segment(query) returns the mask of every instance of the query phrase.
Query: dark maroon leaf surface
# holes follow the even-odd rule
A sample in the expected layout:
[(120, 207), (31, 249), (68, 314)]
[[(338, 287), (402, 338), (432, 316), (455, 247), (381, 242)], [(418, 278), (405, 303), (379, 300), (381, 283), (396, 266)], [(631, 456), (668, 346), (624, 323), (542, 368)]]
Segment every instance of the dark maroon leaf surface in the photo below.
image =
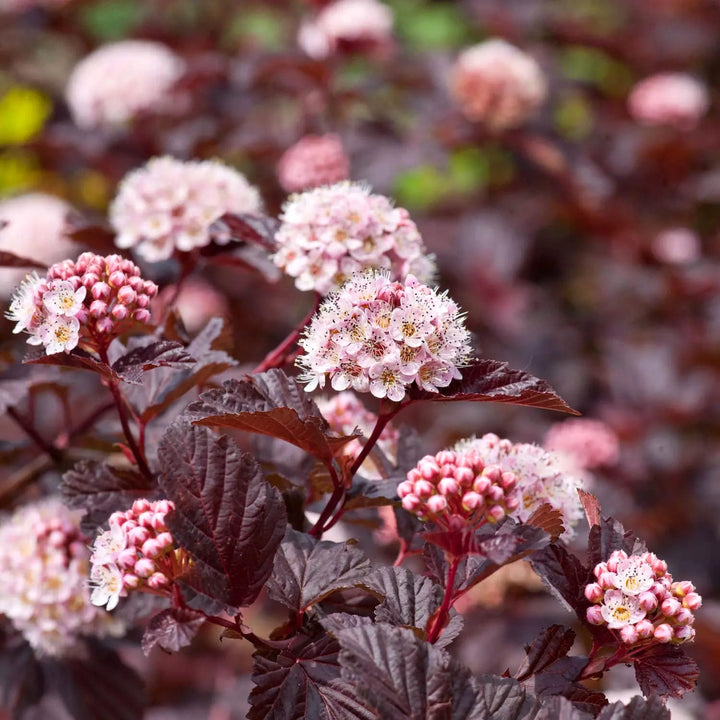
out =
[(574, 631), (559, 625), (552, 625), (544, 629), (540, 633), (530, 645), (525, 646), (526, 658), (514, 676), (517, 680), (523, 680), (543, 670), (549, 665), (559, 659), (566, 656), (573, 644), (575, 636)]
[(626, 706), (619, 702), (614, 703), (602, 709), (600, 713), (597, 717), (597, 720), (670, 720), (671, 716), (670, 711), (660, 697), (654, 696), (645, 699), (639, 696), (635, 696)]
[(570, 609), (576, 612), (579, 618), (584, 621), (584, 616), (588, 603), (584, 595), (584, 589), (586, 584), (591, 581), (592, 573), (579, 559), (562, 545), (553, 544), (530, 557), (530, 562), (535, 570), (554, 593)]
[[(41, 269), (45, 270), (47, 265), (15, 254), (6, 250), (2, 250), (0, 253), (0, 267)], [(0, 229), (2, 229), (2, 225), (0, 225)]]
[(274, 252), (277, 248), (274, 238), (280, 224), (276, 218), (264, 215), (226, 213), (214, 222), (210, 229), (211, 234), (221, 235), (226, 239), (251, 243), (259, 245), (269, 252)]
[(43, 348), (33, 348), (23, 359), (23, 363), (38, 365), (51, 365), (60, 367), (89, 370), (102, 376), (107, 379), (123, 380), (109, 365), (96, 359), (81, 349), (76, 348), (70, 353), (61, 352), (50, 355), (46, 355)]
[(178, 367), (182, 368), (194, 365), (196, 361), (179, 342), (167, 340), (156, 340), (142, 346), (133, 348), (114, 361), (112, 365), (112, 370), (127, 382), (136, 383), (141, 382), (145, 372), (159, 367)]
[(646, 549), (644, 543), (635, 537), (633, 531), (626, 531), (622, 524), (612, 518), (603, 518), (600, 523), (591, 527), (588, 539), (588, 554), (591, 565), (591, 569), (600, 562), (607, 561), (614, 550), (623, 550), (629, 554), (642, 553)]
[(28, 394), (30, 386), (30, 382), (23, 380), (0, 380), (0, 415), (4, 414), (8, 408), (13, 407)]
[(190, 645), (193, 639), (205, 621), (205, 615), (188, 608), (168, 608), (152, 617), (145, 630), (142, 641), (142, 650), (147, 656), (155, 645), (168, 652), (176, 652), (183, 647)]
[(670, 645), (659, 645), (652, 648), (635, 660), (635, 675), (641, 690), (645, 696), (656, 695), (663, 697), (682, 697), (685, 693), (694, 689), (699, 675), (699, 668), (693, 659), (689, 657), (684, 648)]

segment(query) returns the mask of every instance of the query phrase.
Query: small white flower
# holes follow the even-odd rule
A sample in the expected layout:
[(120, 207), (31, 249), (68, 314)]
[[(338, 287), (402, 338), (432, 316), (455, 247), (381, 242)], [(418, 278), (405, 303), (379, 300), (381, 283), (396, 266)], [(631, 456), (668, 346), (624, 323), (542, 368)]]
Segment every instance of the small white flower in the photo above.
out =
[(651, 566), (637, 557), (633, 556), (618, 563), (617, 570), (614, 574), (613, 584), (626, 595), (634, 596), (642, 593), (650, 589), (655, 581), (655, 574)]
[(28, 274), (16, 289), (11, 302), (9, 310), (5, 314), (6, 318), (16, 323), (12, 333), (16, 334), (29, 327), (37, 310), (37, 301), (35, 295), (36, 286), (42, 281), (34, 271), (32, 274)]
[(125, 549), (127, 545), (127, 536), (125, 530), (119, 525), (115, 524), (111, 524), (110, 530), (103, 532), (97, 536), (94, 542), (92, 550), (91, 562), (98, 565), (101, 565), (115, 562), (118, 553)]
[(38, 329), (37, 336), (45, 347), (47, 355), (55, 354), (63, 351), (68, 352), (77, 346), (79, 338), (79, 332), (80, 324), (76, 317), (49, 316)]
[(638, 622), (646, 616), (646, 611), (640, 607), (638, 599), (634, 596), (626, 595), (619, 590), (608, 590), (605, 594), (603, 605), (601, 607), (601, 613), (603, 618), (608, 624), (608, 628), (613, 629), (618, 629)]
[(70, 317), (75, 316), (81, 308), (86, 295), (86, 289), (83, 285), (76, 291), (71, 283), (66, 281), (57, 281), (52, 284), (50, 289), (43, 294), (42, 302), (47, 310), (51, 315)]
[(117, 605), (123, 589), (123, 575), (119, 568), (113, 564), (107, 565), (94, 565), (92, 569), (91, 578), (91, 582), (94, 586), (90, 598), (92, 604), (96, 606), (105, 606), (108, 611), (113, 610)]

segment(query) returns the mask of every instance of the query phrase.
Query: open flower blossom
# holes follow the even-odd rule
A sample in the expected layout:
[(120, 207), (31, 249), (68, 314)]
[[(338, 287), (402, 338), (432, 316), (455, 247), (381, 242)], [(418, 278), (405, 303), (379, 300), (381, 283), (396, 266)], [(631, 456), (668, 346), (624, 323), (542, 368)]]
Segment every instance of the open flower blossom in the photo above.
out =
[(284, 206), (280, 219), (282, 223), (275, 237), (279, 248), (273, 257), (274, 263), (295, 280), (296, 287), (301, 290), (313, 290), (323, 295), (338, 288), (352, 274), (370, 268), (386, 269), (393, 280), (399, 280), (412, 273), (423, 282), (431, 282), (435, 271), (434, 259), (427, 252), (418, 230), (405, 209), (394, 207), (387, 197), (371, 193), (368, 187), (360, 183), (342, 182), (331, 186), (318, 188), (291, 196)]
[(185, 551), (177, 547), (165, 523), (165, 516), (175, 507), (171, 501), (161, 500), (152, 502), (145, 499), (138, 499), (128, 511), (112, 513), (109, 519), (109, 529), (96, 536), (92, 549), (90, 578), (93, 586), (91, 598), (93, 604), (111, 610), (117, 606), (120, 598), (135, 590), (167, 595), (174, 578), (186, 570), (189, 559)]
[(169, 157), (157, 157), (128, 174), (123, 180), (109, 211), (111, 224), (117, 232), (116, 245), (121, 248), (134, 248), (141, 257), (151, 263), (170, 258), (175, 251), (186, 252), (208, 245), (212, 239), (223, 245), (222, 236), (211, 238), (210, 225), (225, 213), (259, 213), (262, 209), (262, 202), (258, 191), (241, 173), (217, 161), (182, 161)]
[(710, 102), (708, 91), (704, 83), (690, 75), (683, 73), (668, 72), (655, 74), (641, 81), (634, 86), (628, 98), (628, 107), (631, 115), (639, 123), (646, 126), (667, 125), (684, 131), (692, 130), (708, 109)]
[(74, 68), (67, 85), (65, 95), (75, 123), (83, 129), (120, 125), (130, 120), (141, 111), (161, 110), (169, 106), (170, 91), (184, 73), (186, 63), (168, 48), (160, 43), (141, 40), (124, 40), (119, 42), (103, 45), (82, 59)]
[(334, 0), (321, 9), (314, 18), (306, 21), (301, 25), (298, 35), (298, 43), (303, 51), (313, 58), (322, 59), (340, 51), (364, 52), (373, 55), (385, 55), (392, 46), (393, 13), (391, 8), (378, 0)]
[(299, 344), (305, 352), (296, 362), (305, 371), (300, 378), (308, 392), (325, 386), (326, 376), (335, 391), (353, 389), (358, 392), (370, 392), (376, 397), (399, 401), (405, 397), (408, 387), (413, 384), (423, 391), (435, 392), (461, 377), (459, 368), (466, 364), (470, 353), (470, 336), (457, 305), (444, 294), (439, 294), (409, 274), (403, 283), (392, 282), (386, 274), (374, 271), (368, 271), (353, 276), (338, 292), (330, 294), (323, 302)]
[(574, 535), (574, 527), (584, 516), (577, 491), (583, 484), (583, 478), (574, 461), (568, 462), (563, 455), (546, 450), (534, 444), (516, 443), (491, 433), (481, 437), (460, 441), (453, 449), (465, 451), (473, 450), (488, 464), (498, 465), (503, 471), (514, 473), (517, 480), (516, 490), (520, 501), (512, 516), (524, 523), (542, 504), (548, 504), (561, 512), (565, 529), (564, 536), (568, 538)]
[(321, 186), (337, 183), (349, 177), (349, 160), (338, 135), (330, 133), (321, 136), (306, 135), (285, 151), (278, 164), (277, 171), (278, 179), (282, 188), (288, 192), (299, 192)]
[(153, 282), (143, 280), (136, 265), (118, 255), (102, 256), (87, 252), (80, 255), (77, 261), (67, 260), (52, 265), (43, 279), (33, 272), (18, 286), (5, 317), (16, 323), (13, 333), (24, 331), (29, 333), (28, 344), (43, 345), (48, 355), (65, 351), (69, 352), (81, 343), (91, 350), (103, 347), (131, 321), (147, 324), (150, 320), (149, 303), (157, 292), (157, 287)]
[(0, 525), (0, 613), (6, 616), (39, 655), (61, 656), (71, 652), (81, 636), (120, 635), (124, 630), (123, 625), (91, 605), (87, 581), (90, 554), (86, 539), (78, 528), (82, 512), (67, 510), (58, 498), (52, 497), (20, 508)]
[(452, 69), (449, 81), (451, 93), (463, 113), (469, 120), (482, 123), (492, 130), (499, 131), (520, 126), (535, 113), (545, 100), (547, 93), (547, 84), (542, 71), (536, 61), (526, 53), (501, 39), (491, 39), (466, 49), (461, 53)]
[(552, 425), (546, 434), (542, 444), (545, 449), (566, 454), (573, 457), (581, 469), (589, 469), (617, 463), (619, 455), (619, 441), (617, 435), (607, 424), (602, 421), (584, 418), (573, 418)]
[(627, 645), (639, 647), (659, 643), (684, 643), (694, 638), (694, 612), (702, 606), (702, 599), (690, 581), (675, 582), (667, 569), (667, 564), (652, 553), (647, 552), (629, 556), (624, 550), (613, 551), (607, 562), (598, 563), (594, 569), (596, 581), (585, 586), (585, 596), (592, 604), (587, 611), (587, 619), (591, 624), (604, 625), (616, 632), (620, 640)]

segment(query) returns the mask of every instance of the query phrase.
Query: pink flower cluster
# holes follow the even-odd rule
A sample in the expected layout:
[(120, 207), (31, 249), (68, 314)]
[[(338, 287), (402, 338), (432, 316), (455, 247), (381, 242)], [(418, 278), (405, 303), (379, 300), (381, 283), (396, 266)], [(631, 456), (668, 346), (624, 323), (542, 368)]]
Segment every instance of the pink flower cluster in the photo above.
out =
[[(211, 243), (210, 225), (225, 213), (260, 213), (263, 207), (258, 190), (239, 172), (217, 161), (182, 161), (169, 157), (152, 158), (146, 165), (131, 172), (124, 179), (110, 208), (110, 221), (117, 232), (116, 245), (121, 248), (134, 247), (139, 255), (150, 263), (169, 259), (175, 251), (188, 252)], [(216, 242), (223, 242), (218, 236)]]
[(305, 352), (296, 362), (305, 372), (300, 378), (308, 391), (324, 387), (326, 376), (330, 377), (332, 389), (342, 391), (351, 387), (358, 392), (371, 392), (375, 397), (401, 401), (412, 383), (426, 391), (435, 392), (461, 377), (459, 368), (467, 363), (470, 352), (470, 336), (457, 305), (444, 294), (439, 294), (409, 274), (404, 283), (393, 282), (384, 274), (372, 270), (353, 276), (339, 291), (328, 296), (321, 305), (299, 344)]
[(307, 135), (303, 137), (283, 154), (278, 164), (277, 173), (280, 184), (286, 192), (299, 192), (324, 185), (329, 185), (347, 179), (349, 175), (349, 161), (339, 136), (335, 134), (326, 134), (321, 136)]
[(587, 621), (595, 625), (606, 625), (611, 630), (616, 631), (623, 643), (630, 645), (643, 645), (655, 643), (683, 643), (694, 639), (694, 612), (702, 606), (702, 599), (690, 581), (675, 582), (667, 569), (667, 564), (651, 552), (629, 556), (623, 551), (614, 551), (607, 562), (600, 562), (594, 569), (596, 581), (585, 586), (585, 596), (593, 604), (587, 610)]
[(658, 73), (643, 80), (634, 86), (628, 98), (628, 106), (630, 113), (638, 123), (649, 126), (662, 125), (669, 125), (681, 130), (692, 130), (708, 109), (710, 101), (706, 86), (699, 80), (685, 73)]
[(544, 449), (534, 444), (514, 443), (490, 433), (481, 437), (462, 441), (455, 446), (455, 450), (476, 452), (486, 464), (498, 465), (503, 471), (514, 473), (517, 481), (516, 491), (520, 502), (511, 515), (523, 523), (543, 504), (548, 504), (561, 512), (565, 529), (564, 537), (573, 537), (573, 528), (584, 516), (577, 491), (583, 484), (583, 479), (574, 461), (568, 462), (564, 456)]
[(491, 39), (469, 48), (461, 53), (452, 69), (449, 81), (451, 93), (459, 105), (462, 112), (469, 120), (483, 123), (492, 130), (499, 131), (522, 125), (544, 102), (547, 92), (546, 80), (537, 62), (529, 55), (501, 39)]
[(340, 51), (364, 52), (373, 55), (385, 55), (392, 46), (393, 14), (391, 8), (377, 0), (335, 0), (327, 4), (313, 19), (303, 23), (298, 34), (298, 43), (303, 51), (313, 58), (322, 59)]
[(124, 629), (122, 624), (100, 612), (91, 604), (87, 584), (90, 557), (85, 538), (78, 529), (81, 512), (67, 510), (57, 498), (49, 498), (40, 502), (24, 506), (18, 510), (0, 526), (0, 613), (6, 616), (21, 633), (39, 655), (61, 656), (71, 651), (80, 636), (120, 635)]
[(460, 452), (445, 449), (434, 456), (428, 455), (422, 458), (416, 467), (408, 472), (407, 479), (398, 485), (398, 492), (403, 508), (424, 520), (431, 520), (440, 526), (450, 530), (478, 526), (487, 522), (495, 523), (518, 508), (519, 500), (515, 491), (517, 479), (512, 472), (503, 471), (498, 465), (486, 465), (480, 455), (472, 450)]
[(387, 269), (393, 280), (399, 280), (411, 273), (424, 282), (431, 282), (435, 270), (434, 259), (428, 255), (418, 229), (405, 209), (393, 207), (389, 199), (383, 196), (371, 193), (369, 188), (359, 183), (342, 182), (331, 186), (318, 188), (290, 197), (280, 217), (282, 224), (275, 237), (279, 250), (272, 256), (275, 264), (295, 279), (295, 286), (301, 290), (313, 290), (323, 295), (338, 289), (351, 274), (370, 268)]
[(147, 324), (150, 320), (149, 301), (158, 292), (155, 284), (140, 277), (140, 270), (133, 262), (118, 255), (102, 256), (87, 252), (80, 255), (77, 261), (65, 260), (50, 267), (45, 278), (41, 278), (36, 274), (28, 275), (15, 292), (6, 317), (16, 323), (13, 333), (25, 331), (30, 335), (28, 344), (44, 346), (48, 355), (71, 350), (81, 342), (90, 349), (106, 348), (113, 337), (122, 331), (124, 325), (132, 321)]
[(102, 46), (81, 60), (74, 68), (66, 88), (66, 98), (75, 123), (85, 129), (124, 124), (142, 111), (163, 109), (168, 106), (170, 91), (185, 71), (185, 63), (168, 48), (160, 43), (140, 40), (125, 40)]
[(674, 265), (678, 265), (695, 262), (702, 257), (702, 247), (700, 239), (693, 230), (683, 227), (672, 227), (661, 231), (653, 239), (651, 249), (655, 258), (661, 262)]
[(545, 449), (562, 453), (572, 456), (581, 469), (589, 469), (617, 463), (619, 455), (619, 441), (615, 432), (604, 422), (597, 420), (582, 418), (573, 418), (551, 426), (544, 438), (543, 445)]
[(166, 594), (173, 578), (181, 572), (188, 561), (184, 551), (175, 547), (173, 538), (165, 523), (166, 514), (175, 508), (171, 501), (163, 500), (151, 502), (145, 499), (138, 499), (129, 511), (115, 512), (109, 518), (109, 529), (96, 537), (92, 550), (90, 576), (94, 587), (91, 597), (92, 604), (112, 610), (118, 603), (120, 597), (125, 597), (131, 590), (142, 590), (160, 594)]

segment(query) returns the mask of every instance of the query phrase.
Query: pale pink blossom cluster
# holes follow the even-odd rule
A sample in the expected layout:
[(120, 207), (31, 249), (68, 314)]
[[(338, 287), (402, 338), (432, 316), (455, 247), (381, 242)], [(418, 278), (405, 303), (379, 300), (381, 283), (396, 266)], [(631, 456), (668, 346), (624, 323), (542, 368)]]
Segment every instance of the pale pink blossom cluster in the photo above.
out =
[(597, 420), (582, 418), (574, 418), (552, 425), (548, 430), (543, 441), (543, 447), (548, 450), (566, 454), (572, 456), (580, 468), (589, 469), (616, 464), (619, 457), (619, 440), (616, 433), (604, 422)]
[(101, 256), (87, 251), (81, 254), (77, 261), (67, 260), (52, 265), (43, 279), (35, 273), (28, 275), (16, 290), (6, 317), (16, 323), (13, 333), (24, 331), (30, 335), (27, 342), (32, 345), (43, 345), (48, 355), (70, 351), (81, 343), (89, 349), (106, 348), (112, 338), (121, 332), (130, 322), (150, 323), (149, 303), (159, 290), (155, 284), (140, 277), (140, 270), (133, 262), (118, 255)]
[(398, 492), (403, 508), (424, 520), (429, 520), (449, 530), (458, 530), (468, 527), (476, 527), (487, 522), (496, 523), (508, 514), (512, 515), (519, 505), (519, 500), (515, 491), (517, 479), (513, 472), (504, 471), (499, 465), (486, 464), (477, 452), (470, 449), (463, 451), (444, 450), (433, 456), (427, 454), (407, 475), (407, 479), (398, 485)]
[(169, 105), (170, 92), (185, 71), (185, 62), (164, 45), (156, 42), (137, 40), (125, 40), (102, 46), (81, 60), (75, 67), (68, 81), (65, 96), (74, 120), (79, 127), (86, 129), (120, 125), (129, 121), (141, 111), (166, 109)]
[(469, 120), (483, 123), (492, 130), (499, 131), (520, 126), (533, 115), (545, 100), (547, 93), (547, 84), (543, 73), (536, 61), (526, 53), (501, 39), (491, 39), (466, 49), (461, 53), (452, 69), (449, 80), (451, 93), (463, 113)]
[(568, 538), (574, 535), (574, 527), (584, 515), (577, 490), (583, 486), (583, 477), (575, 462), (558, 453), (546, 450), (534, 444), (516, 443), (490, 433), (481, 437), (462, 441), (455, 446), (455, 450), (467, 451), (472, 449), (488, 464), (498, 465), (503, 471), (512, 472), (516, 476), (519, 504), (512, 516), (522, 522), (528, 520), (532, 514), (544, 504), (548, 504), (561, 512), (565, 529), (564, 537)]
[(18, 13), (37, 8), (44, 8), (49, 9), (58, 8), (68, 4), (72, 0), (0, 0), (0, 14), (5, 13)]
[(140, 499), (134, 502), (131, 510), (114, 512), (109, 519), (109, 530), (100, 533), (96, 538), (92, 548), (90, 577), (93, 585), (91, 601), (94, 605), (103, 606), (110, 610), (116, 607), (120, 597), (126, 597), (130, 591), (136, 590), (165, 595), (175, 577), (185, 569), (188, 561), (185, 551), (175, 547), (174, 540), (165, 523), (166, 515), (174, 508), (174, 504), (167, 500), (151, 501)]
[(699, 237), (693, 230), (683, 227), (671, 227), (660, 232), (653, 238), (651, 249), (655, 258), (661, 262), (674, 265), (679, 265), (697, 261), (702, 256), (702, 247)]
[[(8, 199), (0, 203), (0, 250), (8, 251), (25, 258), (49, 265), (62, 259), (73, 253), (76, 246), (64, 233), (67, 216), (72, 207), (59, 198), (41, 193), (30, 193)], [(0, 271), (0, 296), (8, 297), (25, 275), (25, 271), (3, 267)]]
[(39, 655), (61, 656), (71, 652), (80, 636), (120, 635), (124, 629), (122, 624), (100, 612), (91, 604), (87, 581), (90, 554), (84, 537), (79, 528), (80, 512), (67, 510), (57, 498), (52, 497), (20, 508), (0, 526), (0, 613), (5, 615)]
[(690, 581), (675, 582), (667, 569), (667, 564), (651, 552), (629, 556), (622, 550), (613, 552), (608, 561), (599, 563), (594, 569), (596, 581), (585, 586), (585, 596), (592, 604), (587, 610), (587, 621), (594, 625), (605, 625), (616, 633), (625, 645), (647, 645), (657, 643), (683, 643), (694, 639), (694, 612), (702, 606), (702, 599)]
[(335, 0), (323, 8), (313, 19), (306, 21), (301, 25), (298, 35), (298, 44), (305, 53), (316, 59), (322, 59), (340, 51), (364, 52), (373, 55), (384, 55), (392, 48), (393, 13), (390, 7), (377, 0)]
[(329, 133), (321, 136), (306, 135), (284, 152), (278, 164), (277, 173), (280, 185), (286, 192), (299, 192), (321, 186), (333, 184), (349, 178), (349, 160), (338, 135)]
[(408, 387), (414, 384), (421, 390), (435, 392), (461, 377), (459, 368), (467, 363), (470, 352), (470, 336), (457, 305), (444, 294), (439, 294), (410, 275), (402, 283), (391, 281), (387, 275), (373, 270), (354, 275), (337, 293), (331, 294), (324, 300), (299, 344), (305, 352), (296, 362), (305, 371), (300, 378), (308, 391), (324, 387), (328, 375), (332, 389), (340, 391), (350, 388), (358, 392), (370, 392), (376, 397), (400, 402), (405, 397)]
[(387, 197), (371, 193), (370, 188), (358, 183), (343, 182), (327, 187), (322, 187), (292, 196), (284, 206), (280, 219), (282, 223), (275, 237), (279, 248), (273, 257), (275, 264), (294, 279), (296, 287), (301, 290), (313, 290), (323, 295), (338, 289), (351, 274), (370, 268), (387, 269), (393, 280), (399, 280), (411, 273), (424, 282), (431, 282), (435, 269), (434, 258), (427, 253), (418, 229), (405, 209), (394, 207)]
[(223, 245), (222, 237), (211, 238), (210, 225), (225, 213), (261, 213), (262, 203), (258, 190), (239, 172), (217, 161), (182, 161), (169, 157), (158, 157), (128, 174), (123, 180), (110, 209), (110, 221), (117, 233), (115, 244), (121, 248), (134, 248), (140, 256), (150, 263), (168, 259), (177, 251), (186, 252), (208, 245), (212, 239)]
[(708, 109), (710, 102), (708, 91), (704, 83), (690, 75), (678, 72), (667, 72), (653, 75), (641, 81), (634, 86), (628, 98), (628, 106), (630, 113), (637, 122), (645, 126), (668, 125), (681, 130), (692, 130)]

